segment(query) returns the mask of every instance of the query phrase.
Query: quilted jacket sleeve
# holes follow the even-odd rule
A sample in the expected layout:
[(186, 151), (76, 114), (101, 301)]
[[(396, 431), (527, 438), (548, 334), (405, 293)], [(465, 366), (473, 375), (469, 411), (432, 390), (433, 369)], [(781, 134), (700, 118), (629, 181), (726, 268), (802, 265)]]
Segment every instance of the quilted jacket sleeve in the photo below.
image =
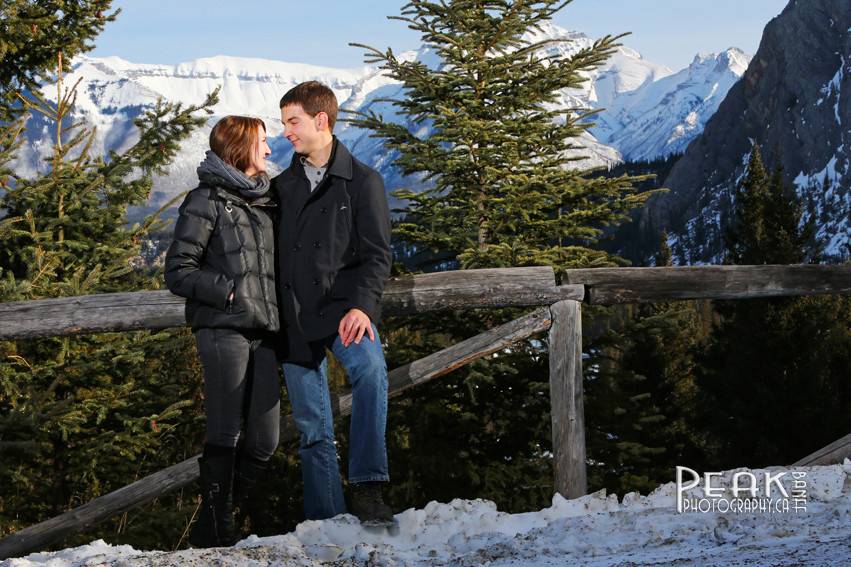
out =
[(165, 263), (165, 279), (168, 289), (174, 294), (222, 309), (226, 308), (227, 300), (235, 284), (225, 274), (203, 269), (203, 258), (216, 222), (216, 205), (209, 197), (209, 191), (200, 188), (190, 191), (179, 209), (179, 216), (175, 226), (174, 239), (167, 252)]

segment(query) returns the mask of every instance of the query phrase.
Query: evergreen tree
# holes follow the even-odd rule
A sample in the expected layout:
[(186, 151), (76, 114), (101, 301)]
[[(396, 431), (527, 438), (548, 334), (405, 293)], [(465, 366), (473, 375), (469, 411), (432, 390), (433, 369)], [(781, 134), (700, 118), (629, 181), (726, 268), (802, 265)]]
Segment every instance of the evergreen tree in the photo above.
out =
[(668, 231), (664, 229), (660, 237), (659, 250), (655, 258), (655, 265), (659, 267), (667, 267), (673, 265), (673, 256), (672, 251), (668, 243)]
[[(383, 139), (404, 174), (422, 177), (432, 185), (421, 193), (401, 189), (395, 194), (406, 201), (403, 220), (396, 225), (396, 234), (409, 249), (430, 251), (429, 267), (483, 268), (538, 265), (552, 265), (559, 274), (567, 267), (617, 265), (622, 260), (595, 247), (606, 225), (620, 223), (653, 192), (636, 190), (634, 185), (649, 176), (600, 177), (571, 167), (583, 154), (576, 140), (590, 127), (591, 112), (557, 107), (560, 91), (581, 86), (587, 73), (602, 64), (616, 50), (618, 37), (607, 36), (563, 59), (553, 47), (568, 39), (536, 40), (535, 35), (548, 20), (570, 2), (558, 1), (519, 2), (458, 0), (436, 3), (416, 0), (406, 4), (399, 19), (421, 35), (423, 45), (440, 60), (435, 66), (356, 43), (391, 77), (402, 83), (404, 96), (390, 101), (409, 126), (388, 122), (375, 113), (357, 114), (351, 122)], [(392, 497), (403, 506), (422, 505), (432, 499), (484, 497), (495, 500), (501, 508), (514, 511), (538, 508), (549, 503), (553, 488), (548, 366), (545, 342), (530, 340), (456, 371), (459, 378), (442, 380), (416, 389), (394, 404), (389, 417), (391, 470), (395, 470)], [(470, 313), (447, 313), (388, 323), (401, 326), (386, 333), (390, 364), (402, 363), (472, 335), (519, 314), (516, 309)]]
[(736, 192), (735, 220), (728, 228), (724, 243), (728, 251), (729, 262), (735, 264), (756, 264), (755, 258), (761, 259), (770, 254), (767, 244), (765, 209), (767, 203), (768, 187), (768, 176), (758, 146), (754, 145), (749, 160), (745, 177)]
[(549, 48), (572, 40), (564, 39), (535, 40), (533, 34), (569, 1), (505, 2), (501, 0), (455, 0), (439, 3), (416, 0), (404, 6), (400, 19), (421, 34), (423, 44), (441, 60), (436, 68), (356, 43), (367, 50), (367, 62), (379, 63), (390, 77), (403, 83), (404, 98), (389, 100), (418, 132), (373, 113), (359, 114), (351, 122), (384, 139), (386, 148), (398, 152), (396, 163), (405, 175), (422, 175), (434, 185), (422, 192), (398, 191), (395, 196), (408, 201), (405, 211), (410, 220), (397, 225), (397, 235), (406, 241), (455, 258), (463, 268), (551, 265), (560, 271), (570, 266), (615, 265), (618, 259), (593, 247), (605, 226), (626, 221), (629, 211), (641, 206), (653, 191), (635, 192), (634, 184), (650, 176), (588, 177), (591, 172), (568, 167), (579, 160), (577, 138), (593, 124), (588, 120), (595, 112), (556, 105), (561, 90), (580, 87), (588, 78), (583, 74), (601, 65), (617, 49), (619, 36), (605, 36), (565, 59)]
[(800, 227), (803, 209), (802, 201), (784, 184), (782, 168), (778, 166), (770, 175), (764, 165), (758, 145), (754, 145), (750, 156), (745, 178), (736, 191), (735, 219), (725, 235), (725, 243), (729, 262), (736, 264), (789, 264), (802, 262), (806, 257), (806, 248), (813, 235), (813, 222), (809, 221), (805, 226)]
[(765, 213), (767, 220), (767, 226), (771, 228), (766, 236), (769, 253), (766, 259), (767, 263), (784, 263), (791, 264), (804, 262), (810, 254), (808, 249), (814, 234), (814, 224), (811, 219), (802, 225), (803, 206), (802, 201), (796, 194), (793, 189), (787, 186), (783, 180), (783, 167), (776, 166), (770, 179), (768, 196)]
[[(715, 303), (721, 320), (701, 360), (698, 384), (705, 398), (701, 403), (704, 427), (711, 434), (713, 467), (760, 466), (789, 464), (847, 433), (851, 427), (851, 384), (846, 373), (851, 364), (851, 300), (844, 296), (814, 296)], [(735, 225), (728, 231), (726, 243), (730, 258), (735, 263), (762, 264), (796, 264), (808, 257), (805, 247), (811, 233), (811, 225), (801, 226), (801, 204), (793, 191), (783, 186), (780, 168), (768, 177), (756, 145), (752, 153), (745, 179), (737, 194)]]
[(0, 13), (0, 122), (9, 122), (20, 113), (21, 108), (18, 93), (35, 90), (56, 71), (57, 54), (61, 53), (65, 56), (61, 63), (63, 72), (68, 70), (70, 61), (74, 55), (88, 51), (94, 47), (91, 42), (103, 29), (106, 23), (114, 20), (118, 12), (107, 14), (113, 0), (4, 0)]
[[(710, 331), (712, 313), (708, 302), (679, 301), (616, 306), (601, 337), (593, 339), (587, 363), (590, 370), (585, 389), (587, 445), (593, 458), (589, 466), (589, 484), (604, 487), (621, 495), (636, 490), (646, 493), (662, 483), (669, 482), (676, 465), (704, 466), (704, 434), (698, 430), (692, 420), (698, 401), (695, 379), (696, 356)], [(667, 244), (667, 232), (663, 230), (655, 262), (657, 266), (671, 266), (671, 251)]]
[[(657, 250), (660, 229), (655, 225), (652, 216), (642, 214), (642, 209), (630, 212), (631, 221), (622, 223), (618, 226), (605, 229), (600, 245), (603, 250), (621, 257), (634, 266), (645, 266), (650, 264)], [(658, 189), (666, 191), (661, 185), (681, 156), (681, 154), (671, 154), (664, 157), (651, 160), (634, 162), (622, 162), (596, 175), (608, 177), (618, 177), (625, 174), (648, 176), (646, 180), (636, 184), (638, 191)]]
[[(5, 534), (59, 513), (193, 454), (199, 441), (197, 369), (187, 331), (124, 333), (0, 342), (0, 452), (0, 531)], [(64, 29), (80, 20), (101, 22), (112, 18), (101, 16), (110, 2), (16, 2), (64, 10), (53, 24), (59, 28), (58, 38), (77, 37), (67, 46), (56, 44), (48, 33), (26, 44), (33, 54), (52, 50), (56, 64), (57, 102), (48, 102), (32, 87), (28, 93), (18, 89), (45, 77), (46, 71), (24, 57), (18, 75), (4, 84), (3, 100), (17, 99), (27, 113), (39, 113), (51, 126), (54, 142), (45, 173), (29, 179), (9, 175), (0, 205), (6, 216), (0, 222), (0, 300), (27, 300), (158, 288), (158, 276), (133, 269), (141, 238), (161, 225), (155, 217), (129, 227), (125, 217), (128, 206), (143, 204), (150, 194), (153, 174), (162, 173), (190, 132), (206, 121), (198, 112), (216, 103), (216, 92), (198, 105), (186, 107), (159, 102), (136, 120), (140, 140), (126, 152), (102, 156), (91, 153), (95, 131), (72, 117), (75, 88), (64, 86), (63, 73), (71, 52), (60, 47), (83, 49), (102, 27), (95, 24), (75, 30)], [(20, 119), (0, 125), (4, 166), (12, 159), (22, 130)], [(149, 525), (154, 519), (141, 511), (93, 532), (124, 531), (128, 524)], [(187, 512), (171, 510), (155, 519), (160, 529), (173, 523), (174, 541), (178, 538)], [(138, 544), (164, 545), (159, 530), (145, 533), (143, 528), (128, 539)], [(6, 26), (23, 12), (4, 12)], [(90, 541), (92, 532), (75, 541)]]

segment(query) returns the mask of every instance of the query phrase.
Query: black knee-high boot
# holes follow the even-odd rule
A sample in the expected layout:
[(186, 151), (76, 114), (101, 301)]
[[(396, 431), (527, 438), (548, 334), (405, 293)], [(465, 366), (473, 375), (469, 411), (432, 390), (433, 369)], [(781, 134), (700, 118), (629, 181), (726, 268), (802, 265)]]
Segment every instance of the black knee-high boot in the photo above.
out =
[(234, 481), (234, 502), (238, 509), (238, 524), (241, 529), (246, 518), (250, 523), (250, 532), (259, 536), (270, 535), (268, 521), (267, 499), (260, 493), (259, 486), (265, 477), (269, 463), (246, 454), (241, 451), (237, 454), (236, 475)]
[(230, 546), (238, 541), (233, 524), (232, 501), (232, 487), (234, 472), (235, 452), (233, 448), (206, 444), (203, 455), (199, 460), (200, 480), (202, 501), (199, 515), (192, 527), (188, 542), (194, 547), (211, 547)]

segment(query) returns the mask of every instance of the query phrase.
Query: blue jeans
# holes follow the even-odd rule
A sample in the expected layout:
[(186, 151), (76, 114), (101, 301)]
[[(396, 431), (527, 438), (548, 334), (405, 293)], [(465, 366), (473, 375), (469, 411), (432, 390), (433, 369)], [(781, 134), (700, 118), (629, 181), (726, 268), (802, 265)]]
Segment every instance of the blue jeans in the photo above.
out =
[[(324, 357), (316, 369), (290, 363), (283, 363), (284, 375), (296, 425), (301, 434), (299, 451), (304, 485), (304, 506), (306, 519), (326, 519), (346, 512), (334, 438), (332, 409), (327, 379), (327, 361)], [(329, 347), (346, 371), (352, 388), (352, 406), (349, 441), (349, 483), (389, 480), (385, 439), (388, 383), (387, 368), (377, 329), (373, 323), (374, 342), (365, 334), (359, 344), (352, 343), (346, 348), (337, 334)]]

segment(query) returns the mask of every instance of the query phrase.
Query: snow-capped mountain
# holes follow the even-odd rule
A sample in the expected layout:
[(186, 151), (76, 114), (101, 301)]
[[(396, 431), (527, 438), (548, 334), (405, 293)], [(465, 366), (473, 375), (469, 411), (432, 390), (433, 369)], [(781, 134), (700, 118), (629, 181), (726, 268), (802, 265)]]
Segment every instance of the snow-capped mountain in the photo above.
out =
[[(122, 150), (134, 143), (138, 136), (132, 121), (160, 98), (173, 102), (196, 104), (217, 87), (221, 87), (220, 99), (205, 127), (195, 131), (183, 145), (166, 176), (156, 179), (149, 205), (157, 207), (167, 200), (193, 187), (197, 180), (195, 170), (207, 149), (210, 129), (220, 117), (230, 114), (247, 114), (261, 117), (265, 122), (275, 165), (287, 165), (291, 152), (290, 145), (282, 136), (278, 103), (282, 94), (302, 81), (319, 80), (332, 88), (343, 106), (360, 106), (361, 102), (391, 82), (372, 68), (338, 69), (268, 60), (219, 56), (201, 59), (173, 66), (130, 63), (117, 57), (95, 58), (80, 56), (75, 60), (72, 72), (65, 77), (66, 86), (79, 82), (75, 116), (98, 129), (92, 152)], [(42, 157), (50, 150), (51, 132), (39, 118), (32, 118), (28, 124), (27, 135), (30, 142), (19, 154), (16, 171), (24, 175), (33, 174), (43, 163)], [(44, 86), (42, 95), (55, 101), (55, 85)]]
[[(221, 87), (220, 100), (207, 124), (187, 141), (164, 177), (156, 179), (149, 205), (153, 209), (195, 185), (195, 169), (208, 146), (208, 131), (219, 118), (228, 114), (247, 114), (264, 118), (276, 167), (286, 167), (292, 155), (290, 145), (281, 135), (278, 102), (283, 93), (303, 80), (319, 80), (333, 88), (342, 108), (361, 111), (374, 110), (390, 120), (401, 120), (392, 106), (378, 98), (403, 96), (401, 86), (382, 74), (376, 66), (343, 69), (259, 59), (216, 56), (174, 65), (135, 64), (116, 57), (99, 58), (79, 56), (65, 80), (68, 86), (79, 80), (76, 115), (98, 129), (93, 151), (123, 150), (137, 139), (132, 120), (159, 99), (188, 104), (198, 103), (214, 88)], [(559, 105), (591, 109), (606, 109), (595, 117), (596, 124), (581, 140), (587, 159), (575, 163), (576, 167), (610, 165), (626, 159), (648, 159), (682, 150), (701, 130), (723, 97), (747, 67), (748, 56), (733, 48), (717, 56), (698, 56), (688, 68), (677, 73), (664, 66), (644, 60), (638, 52), (622, 46), (603, 66), (587, 74), (588, 80), (581, 88), (563, 91), (558, 101)], [(417, 180), (403, 178), (393, 165), (394, 156), (385, 150), (380, 141), (340, 120), (334, 133), (363, 161), (381, 171), (389, 191), (403, 186), (417, 188)], [(28, 144), (21, 151), (16, 169), (21, 175), (31, 175), (44, 164), (43, 156), (49, 152), (51, 134), (45, 122), (33, 117), (27, 127)], [(565, 39), (546, 48), (549, 52), (566, 58), (594, 42), (589, 36), (550, 24), (529, 35), (530, 40)], [(434, 66), (442, 64), (432, 50), (425, 48), (401, 55)], [(52, 100), (56, 98), (56, 85), (44, 85), (43, 96)]]
[(781, 14), (767, 24), (758, 50), (741, 81), (732, 86), (721, 105), (663, 183), (672, 192), (651, 201), (642, 221), (656, 227), (667, 227), (674, 253), (683, 263), (719, 262), (723, 248), (723, 231), (731, 219), (736, 187), (745, 172), (752, 146), (758, 144), (767, 167), (782, 166), (786, 183), (796, 189), (804, 204), (803, 221), (813, 220), (824, 260), (840, 260), (851, 255), (851, 160), (849, 156), (851, 121), (851, 3), (846, 0), (791, 0)]
[(729, 90), (747, 69), (751, 58), (739, 49), (731, 48), (718, 55), (697, 55), (687, 68), (623, 93), (604, 105), (606, 112), (602, 114), (592, 132), (600, 142), (617, 148), (627, 161), (649, 160), (671, 154), (684, 152), (690, 141), (702, 130), (704, 125), (715, 112)]

